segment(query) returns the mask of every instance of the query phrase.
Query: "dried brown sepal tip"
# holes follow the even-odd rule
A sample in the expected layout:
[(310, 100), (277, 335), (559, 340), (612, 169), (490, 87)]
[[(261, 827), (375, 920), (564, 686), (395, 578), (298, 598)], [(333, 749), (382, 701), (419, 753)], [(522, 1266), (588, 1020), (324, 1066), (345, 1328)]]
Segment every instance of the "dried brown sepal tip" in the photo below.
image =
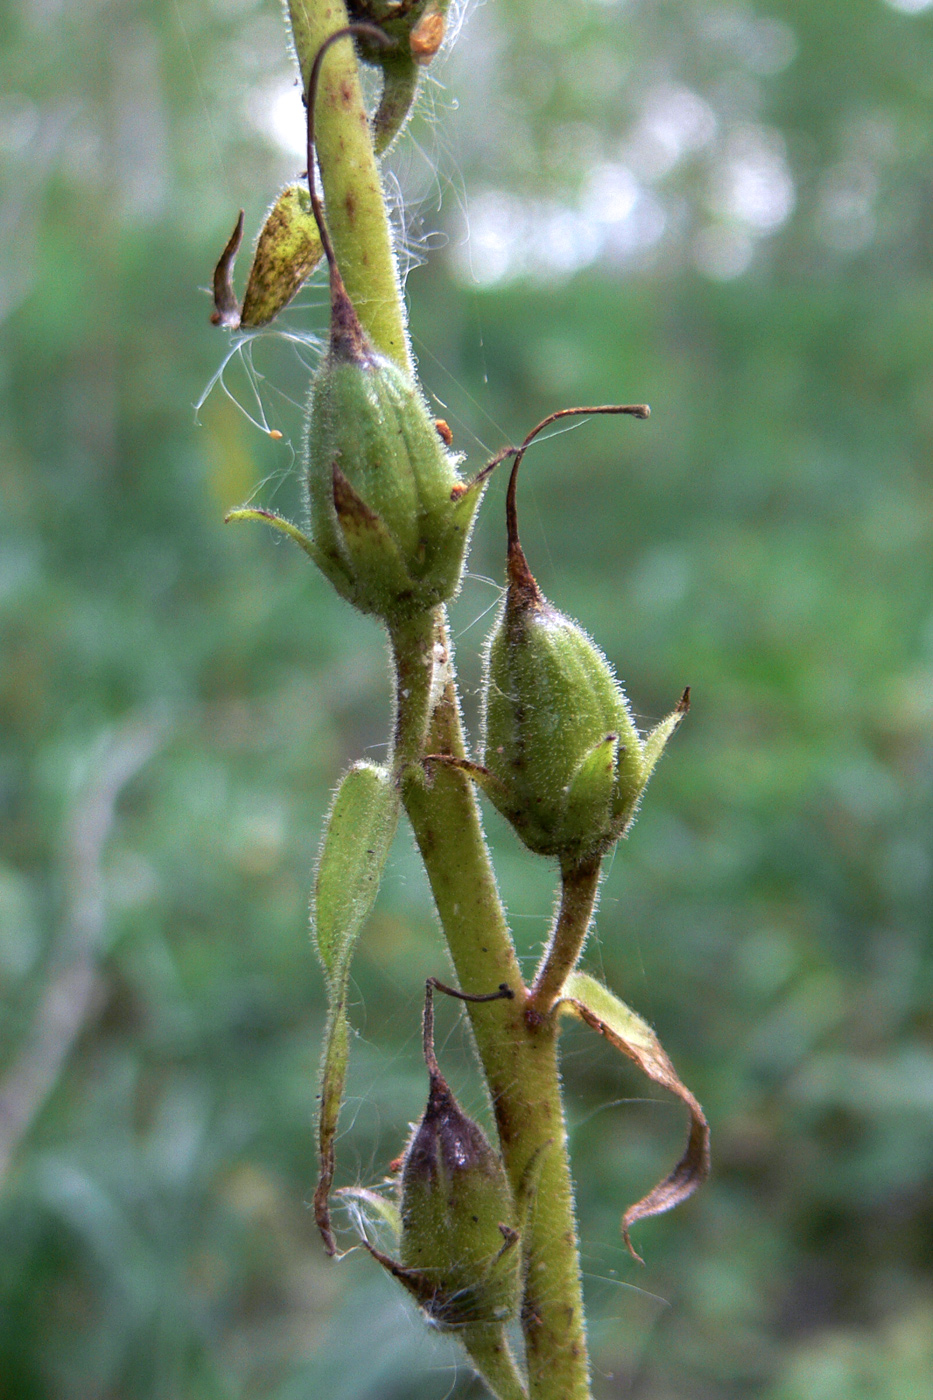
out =
[(424, 1025), (424, 1057), (431, 1081), (427, 1106), (406, 1150), (401, 1175), (401, 1230), (398, 1262), (370, 1247), (370, 1252), (409, 1290), (435, 1326), (445, 1330), (500, 1326), (516, 1313), (519, 1294), (519, 1253), (514, 1203), (503, 1165), (480, 1126), (464, 1114), (440, 1071), (434, 1051), (432, 994), (435, 986), (467, 1001), (490, 1001), (514, 995), (506, 985), (490, 995), (466, 996), (429, 978), (426, 990)]
[(216, 265), (213, 276), (213, 293), (214, 309), (210, 319), (212, 324), (230, 330), (236, 330), (240, 324), (240, 311), (232, 280), (235, 261), (242, 240), (244, 228), (244, 212), (241, 208), (234, 229)]

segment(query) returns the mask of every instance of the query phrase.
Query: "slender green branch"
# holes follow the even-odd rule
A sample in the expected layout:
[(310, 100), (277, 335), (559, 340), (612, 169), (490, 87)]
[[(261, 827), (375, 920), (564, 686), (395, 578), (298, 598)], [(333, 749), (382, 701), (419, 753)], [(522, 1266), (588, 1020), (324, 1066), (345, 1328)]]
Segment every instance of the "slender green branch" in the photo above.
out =
[(560, 996), (566, 979), (576, 966), (591, 922), (601, 873), (601, 856), (596, 856), (584, 861), (567, 865), (562, 868), (561, 902), (550, 940), (535, 977), (526, 1012), (529, 1019), (542, 1019), (550, 1013)]
[[(481, 992), (503, 981), (517, 994), (511, 1003), (469, 1004), (468, 1011), (492, 1101), (504, 1160), (516, 1199), (523, 1195), (530, 1173), (538, 1177), (522, 1242), (526, 1279), (522, 1313), (530, 1400), (589, 1400), (588, 1363), (572, 1191), (558, 1069), (556, 1017), (537, 1025), (526, 1018), (527, 995), (496, 886), (471, 780), (455, 766), (436, 764), (427, 779), (410, 765), (402, 779), (403, 799), (419, 845), (462, 990)], [(438, 612), (434, 662), (446, 672), (427, 737), (428, 752), (466, 757), (457, 694), (443, 611)], [(413, 674), (414, 659), (401, 653), (405, 640), (395, 635), (396, 673), (400, 678)], [(396, 685), (400, 711), (408, 704), (401, 681)], [(407, 720), (399, 713), (395, 732), (408, 733)]]
[[(363, 100), (353, 40), (336, 42), (322, 67), (316, 106), (316, 141), (329, 227), (344, 284), (362, 324), (376, 348), (406, 370), (411, 368), (405, 313), (369, 121)], [(289, 17), (305, 90), (315, 57), (325, 39), (349, 23), (344, 0), (289, 0)]]
[(528, 1400), (527, 1392), (522, 1384), (515, 1360), (512, 1354), (502, 1328), (477, 1328), (465, 1329), (463, 1340), (477, 1370), (498, 1400)]

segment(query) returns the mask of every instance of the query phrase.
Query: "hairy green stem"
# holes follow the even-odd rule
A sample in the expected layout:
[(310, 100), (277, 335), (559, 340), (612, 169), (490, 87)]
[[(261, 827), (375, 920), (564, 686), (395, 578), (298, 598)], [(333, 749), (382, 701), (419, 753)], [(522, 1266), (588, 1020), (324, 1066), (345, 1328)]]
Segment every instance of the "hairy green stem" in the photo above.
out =
[(528, 1400), (528, 1395), (521, 1381), (515, 1361), (502, 1328), (474, 1327), (465, 1329), (462, 1339), (478, 1373), (486, 1382), (493, 1394), (500, 1400)]
[[(353, 41), (349, 38), (335, 44), (322, 65), (315, 114), (317, 151), (329, 227), (344, 284), (362, 324), (376, 348), (409, 372), (411, 367), (405, 312), (369, 122), (363, 99)], [(294, 44), (305, 90), (316, 54), (328, 36), (349, 24), (344, 0), (289, 0), (288, 8)]]
[(550, 940), (535, 977), (526, 1012), (529, 1019), (543, 1019), (551, 1012), (559, 998), (567, 978), (577, 965), (592, 918), (601, 872), (601, 856), (563, 866), (561, 873), (561, 901)]
[[(485, 992), (505, 981), (515, 992), (514, 1000), (467, 1005), (475, 1040), (491, 1096), (503, 1157), (516, 1199), (531, 1195), (522, 1241), (526, 1279), (522, 1313), (530, 1400), (590, 1400), (588, 1365), (575, 1218), (558, 1068), (556, 1016), (541, 1021), (525, 1016), (528, 999), (498, 893), (471, 780), (456, 767), (437, 764), (428, 776), (410, 764), (402, 777), (402, 795), (422, 855), (462, 991)], [(445, 667), (444, 684), (436, 703), (427, 739), (427, 752), (466, 757), (458, 700), (443, 610), (438, 610), (434, 665)], [(399, 705), (396, 734), (408, 734), (404, 677), (417, 674), (415, 657), (404, 654), (405, 638), (393, 634)]]
[(393, 769), (398, 779), (409, 765), (420, 763), (426, 751), (425, 747), (432, 706), (432, 694), (435, 686), (436, 628), (433, 613), (426, 613), (412, 619), (390, 625), (388, 629), (392, 654), (395, 689), (395, 720), (392, 755)]

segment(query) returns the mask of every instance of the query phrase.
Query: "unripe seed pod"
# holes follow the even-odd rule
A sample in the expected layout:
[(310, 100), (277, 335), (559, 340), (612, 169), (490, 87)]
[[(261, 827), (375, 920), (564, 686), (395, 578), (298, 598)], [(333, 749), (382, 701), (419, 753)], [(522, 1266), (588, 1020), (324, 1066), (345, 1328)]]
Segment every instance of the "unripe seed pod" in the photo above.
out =
[(428, 610), (456, 593), (473, 519), (483, 486), (464, 487), (456, 470), (456, 459), (442, 443), (419, 390), (404, 371), (359, 337), (349, 336), (341, 325), (311, 387), (306, 453), (311, 535), (315, 544), (332, 563), (339, 590), (361, 610), (392, 619)]
[(518, 536), (515, 500), (517, 473), (526, 447), (541, 428), (567, 412), (627, 412), (646, 418), (648, 410), (641, 405), (567, 410), (549, 417), (529, 435), (515, 459), (507, 499), (509, 581), (504, 604), (487, 645), (482, 714), (483, 786), (498, 809), (512, 822), (525, 844), (533, 851), (572, 863), (606, 851), (629, 826), (657, 757), (688, 705), (686, 692), (675, 712), (646, 741), (638, 734), (626, 696), (602, 652), (577, 624), (553, 607), (543, 596), (528, 567)]
[(501, 1163), (481, 1128), (462, 1111), (441, 1075), (432, 1073), (428, 1105), (409, 1146), (402, 1170), (400, 1261), (403, 1267), (419, 1273), (431, 1290), (423, 1303), (433, 1323), (444, 1328), (491, 1324), (508, 1320), (517, 1307), (519, 1254), (515, 1247), (511, 1191)]
[[(416, 1298), (433, 1324), (444, 1330), (499, 1327), (513, 1316), (518, 1308), (520, 1259), (513, 1198), (502, 1162), (479, 1125), (463, 1113), (439, 1069), (434, 1052), (432, 986), (441, 984), (428, 980), (424, 1021), (424, 1052), (431, 1082), (427, 1107), (410, 1140), (401, 1168), (401, 1209), (400, 1260), (396, 1262), (369, 1246), (373, 1254)], [(505, 985), (489, 996), (468, 996), (442, 988), (463, 999), (485, 1001), (513, 995)]]

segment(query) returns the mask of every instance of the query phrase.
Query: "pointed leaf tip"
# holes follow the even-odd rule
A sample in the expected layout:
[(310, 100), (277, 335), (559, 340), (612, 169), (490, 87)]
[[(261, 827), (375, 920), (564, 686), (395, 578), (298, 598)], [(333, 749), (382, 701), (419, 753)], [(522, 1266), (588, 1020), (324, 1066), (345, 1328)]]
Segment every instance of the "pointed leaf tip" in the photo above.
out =
[(672, 1171), (645, 1196), (626, 1210), (622, 1218), (621, 1229), (624, 1243), (632, 1256), (639, 1262), (645, 1262), (632, 1245), (629, 1230), (637, 1221), (667, 1212), (689, 1198), (709, 1176), (710, 1166), (709, 1128), (700, 1106), (689, 1092), (685, 1090), (679, 1095), (690, 1108), (691, 1114), (690, 1132), (684, 1152)]

